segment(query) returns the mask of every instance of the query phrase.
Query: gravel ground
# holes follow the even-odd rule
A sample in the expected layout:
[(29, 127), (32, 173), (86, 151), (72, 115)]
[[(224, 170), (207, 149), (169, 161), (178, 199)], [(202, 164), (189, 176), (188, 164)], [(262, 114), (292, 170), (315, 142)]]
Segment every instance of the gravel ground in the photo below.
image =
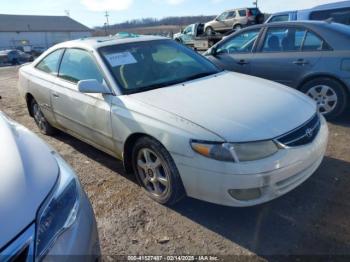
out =
[(17, 88), (17, 69), (13, 67), (0, 68), (0, 109), (12, 118), (35, 132), (58, 151), (75, 169), (91, 201), (96, 215), (102, 251), (104, 255), (182, 255), (187, 254), (196, 255), (256, 255), (260, 258), (270, 258), (274, 255), (350, 255), (350, 186), (350, 119), (349, 114), (338, 122), (330, 124), (331, 135), (327, 155), (321, 167), (307, 182), (289, 194), (268, 204), (250, 208), (231, 208), (214, 205), (191, 199), (186, 199), (172, 208), (163, 207), (148, 199), (141, 191), (134, 178), (126, 175), (121, 162), (68, 135), (62, 133), (54, 137), (47, 137), (40, 134), (32, 119), (28, 115), (25, 104), (19, 99)]

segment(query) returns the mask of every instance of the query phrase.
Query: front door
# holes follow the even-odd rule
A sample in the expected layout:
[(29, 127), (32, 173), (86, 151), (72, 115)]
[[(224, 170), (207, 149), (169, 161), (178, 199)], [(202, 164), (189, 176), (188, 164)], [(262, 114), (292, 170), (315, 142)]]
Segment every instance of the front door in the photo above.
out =
[(246, 74), (250, 74), (251, 70), (251, 66), (250, 63), (254, 56), (252, 52), (260, 31), (260, 29), (255, 29), (251, 30), (247, 30), (240, 32), (240, 33), (228, 38), (222, 43), (217, 46), (215, 54), (212, 56), (207, 57), (218, 66), (223, 69), (227, 70)]
[(77, 83), (81, 80), (95, 79), (104, 84), (104, 78), (92, 55), (87, 51), (80, 49), (67, 49), (64, 53), (59, 71), (58, 79), (54, 88), (51, 93), (52, 105), (57, 123), (63, 128), (71, 132), (80, 139), (85, 140), (89, 143), (108, 151), (114, 151), (114, 145), (112, 137), (111, 118), (110, 120), (111, 102), (112, 96), (100, 94), (86, 94), (79, 92)]

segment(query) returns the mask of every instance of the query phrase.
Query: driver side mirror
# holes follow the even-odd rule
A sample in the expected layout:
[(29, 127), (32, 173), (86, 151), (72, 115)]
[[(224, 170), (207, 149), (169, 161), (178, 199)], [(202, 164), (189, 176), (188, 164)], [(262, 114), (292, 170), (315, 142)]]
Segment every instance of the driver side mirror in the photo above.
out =
[(82, 80), (78, 82), (78, 90), (82, 93), (94, 93), (107, 94), (111, 94), (111, 91), (104, 85), (99, 82), (95, 79), (91, 79), (87, 80)]

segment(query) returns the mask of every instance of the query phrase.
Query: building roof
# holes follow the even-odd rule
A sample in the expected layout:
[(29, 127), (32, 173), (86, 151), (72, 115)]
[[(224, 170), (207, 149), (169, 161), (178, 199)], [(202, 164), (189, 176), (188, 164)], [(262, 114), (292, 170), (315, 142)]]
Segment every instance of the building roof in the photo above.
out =
[(14, 15), (0, 14), (0, 32), (74, 32), (91, 31), (91, 29), (74, 20), (67, 16), (43, 16), (21, 15)]

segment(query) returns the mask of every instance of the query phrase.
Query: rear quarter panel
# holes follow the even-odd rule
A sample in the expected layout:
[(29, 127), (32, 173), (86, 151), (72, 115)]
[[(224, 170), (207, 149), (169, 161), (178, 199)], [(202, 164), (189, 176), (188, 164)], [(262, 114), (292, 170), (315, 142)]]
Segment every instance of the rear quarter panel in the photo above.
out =
[(40, 106), (43, 113), (49, 122), (53, 125), (55, 125), (55, 119), (52, 111), (51, 104), (51, 86), (55, 84), (56, 77), (40, 71), (40, 70), (35, 69), (32, 65), (28, 65), (21, 68), (19, 74), (19, 89), (21, 96), (25, 99), (28, 94), (32, 95), (37, 102)]
[(316, 64), (312, 71), (311, 71), (300, 80), (299, 85), (307, 79), (314, 78), (320, 76), (327, 76), (332, 77), (343, 83), (350, 92), (350, 51), (326, 51), (322, 53), (320, 59)]

